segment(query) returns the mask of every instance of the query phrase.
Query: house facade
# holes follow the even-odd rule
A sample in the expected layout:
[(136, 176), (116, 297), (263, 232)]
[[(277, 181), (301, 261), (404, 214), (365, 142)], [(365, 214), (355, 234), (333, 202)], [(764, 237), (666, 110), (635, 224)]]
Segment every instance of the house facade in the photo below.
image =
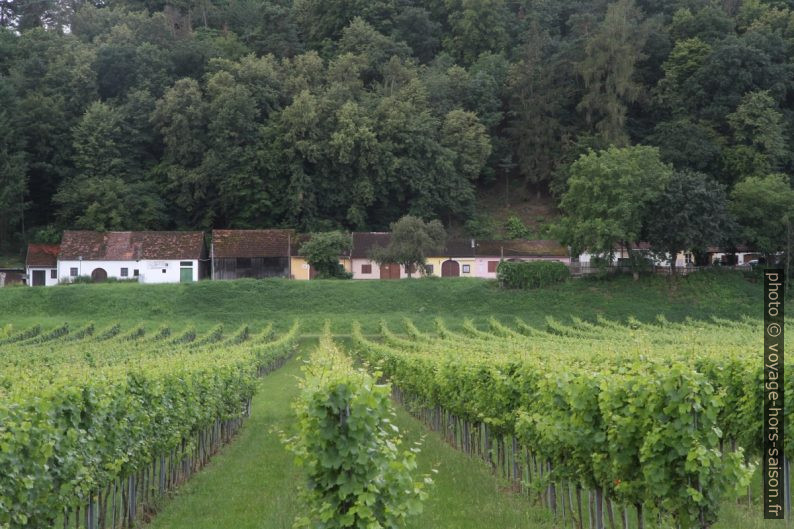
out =
[[(290, 267), (290, 278), (298, 280), (307, 280), (314, 279), (316, 274), (315, 270), (309, 264), (304, 257), (300, 255), (300, 246), (312, 237), (307, 234), (300, 234), (295, 236), (291, 246)], [(345, 255), (340, 255), (339, 259), (339, 263), (348, 273), (352, 272), (352, 262), (349, 254)]]
[(52, 286), (58, 284), (59, 280), (58, 271), (58, 258), (60, 249), (60, 245), (38, 244), (29, 244), (27, 249), (25, 274), (28, 286)]
[(279, 277), (289, 278), (291, 274), (291, 248), (295, 235), (293, 230), (275, 229), (266, 230), (213, 230), (210, 254), (212, 266), (212, 279), (266, 278)]
[(426, 260), (426, 271), (428, 276), (447, 277), (476, 277), (475, 242), (473, 238), (468, 240), (451, 240), (447, 242), (444, 248), (440, 251), (438, 255), (429, 256)]
[(548, 240), (477, 240), (475, 251), (475, 270), (474, 274), (476, 277), (493, 279), (497, 277), (497, 267), (502, 260), (509, 261), (536, 261), (541, 260), (562, 262), (563, 264), (570, 265), (571, 261), (568, 250), (556, 241)]
[(751, 261), (762, 257), (762, 254), (744, 245), (740, 245), (732, 249), (728, 248), (712, 247), (707, 248), (708, 263), (713, 264), (717, 263), (725, 265), (742, 265), (747, 264)]
[(80, 277), (86, 277), (97, 282), (111, 278), (121, 280), (136, 280), (142, 283), (173, 283), (197, 281), (206, 275), (206, 252), (203, 232), (184, 232), (126, 231), (122, 232), (64, 231), (57, 266), (58, 281), (73, 281)]
[(407, 277), (403, 266), (395, 263), (386, 263), (379, 265), (370, 258), (370, 252), (377, 247), (387, 247), (391, 239), (391, 234), (387, 232), (353, 232), (352, 237), (351, 264), (353, 279), (398, 279)]

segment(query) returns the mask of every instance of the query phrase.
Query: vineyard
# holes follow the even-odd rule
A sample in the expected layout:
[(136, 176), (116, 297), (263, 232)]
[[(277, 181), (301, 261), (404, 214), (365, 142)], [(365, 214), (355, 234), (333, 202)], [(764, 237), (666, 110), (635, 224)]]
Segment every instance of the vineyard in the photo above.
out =
[[(529, 506), (543, 506), (555, 526), (574, 529), (709, 528), (718, 522), (727, 503), (756, 501), (762, 491), (751, 479), (760, 459), (762, 431), (763, 367), (760, 362), (761, 324), (748, 318), (669, 321), (661, 316), (649, 321), (547, 317), (543, 323), (504, 318), (393, 320), (367, 335), (356, 321), (345, 341), (335, 341), (327, 322), (305, 365), (290, 427), (280, 434), (313, 485), (301, 496), (296, 522), (313, 527), (403, 526), (404, 517), (422, 512), (421, 501), (438, 493), (428, 473), (421, 477), (414, 458), (419, 448), (406, 449), (394, 420), (394, 403), (410, 412), (474, 465), (479, 460)], [(82, 323), (0, 330), (0, 528), (67, 527), (94, 529), (129, 528), (153, 518), (174, 490), (205, 465), (236, 434), (249, 414), (258, 379), (285, 363), (303, 338), (297, 321), (277, 333), (272, 325), (159, 326), (143, 321), (137, 325)], [(790, 431), (786, 456), (792, 456)]]
[(761, 493), (747, 488), (761, 449), (762, 429), (763, 366), (759, 358), (761, 326), (754, 320), (672, 323), (661, 317), (651, 324), (630, 319), (626, 325), (603, 319), (591, 323), (574, 318), (566, 324), (549, 318), (544, 326), (531, 326), (519, 321), (509, 327), (492, 318), (486, 331), (466, 320), (457, 332), (450, 331), (442, 320), (436, 320), (436, 333), (421, 333), (410, 320), (405, 322), (405, 335), (398, 335), (382, 323), (380, 340), (369, 339), (354, 325), (352, 353), (378, 369), (394, 386), (394, 396), (458, 449), (486, 460), (494, 470), (558, 516), (564, 527), (709, 527), (718, 519), (721, 501)]
[(247, 325), (228, 332), (220, 325), (201, 335), (192, 328), (176, 330), (166, 327), (149, 333), (143, 325), (124, 330), (119, 323), (100, 329), (91, 324), (74, 328), (67, 324), (46, 331), (36, 326), (3, 339), (0, 345), (0, 528), (35, 527), (85, 527), (89, 529), (131, 527), (152, 512), (158, 500), (206, 464), (219, 447), (230, 440), (248, 414), (256, 380), (281, 364), (296, 350), (298, 324), (277, 338), (269, 325), (253, 333)]

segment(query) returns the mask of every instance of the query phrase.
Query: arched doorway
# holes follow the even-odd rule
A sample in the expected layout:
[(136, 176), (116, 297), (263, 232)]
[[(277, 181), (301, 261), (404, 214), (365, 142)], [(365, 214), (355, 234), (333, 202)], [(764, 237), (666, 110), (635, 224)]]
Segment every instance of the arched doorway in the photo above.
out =
[(459, 263), (453, 260), (447, 260), (442, 263), (441, 272), (442, 277), (460, 277), (460, 267)]
[(395, 263), (385, 263), (380, 266), (380, 279), (400, 279), (400, 268), (399, 264)]
[(108, 276), (106, 271), (102, 268), (95, 268), (91, 274), (91, 278), (93, 282), (99, 282), (106, 281)]

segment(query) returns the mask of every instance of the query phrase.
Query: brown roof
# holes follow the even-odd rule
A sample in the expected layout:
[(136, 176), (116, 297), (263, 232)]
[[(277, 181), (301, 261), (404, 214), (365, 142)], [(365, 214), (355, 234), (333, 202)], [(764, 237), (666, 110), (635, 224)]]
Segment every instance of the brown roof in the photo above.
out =
[(204, 236), (202, 232), (137, 231), (100, 232), (92, 231), (65, 231), (60, 248), (60, 259), (65, 260), (75, 260), (81, 258), (85, 260), (107, 260), (111, 261), (122, 260), (158, 259), (201, 259), (204, 249)]
[(387, 232), (354, 232), (351, 256), (353, 258), (369, 258), (371, 250), (376, 246), (387, 247), (391, 239), (391, 233)]
[(284, 229), (271, 229), (267, 230), (212, 230), (213, 255), (217, 258), (246, 257), (252, 258), (259, 257), (288, 257), (290, 253), (291, 240), (294, 235), (294, 230)]
[(40, 267), (55, 268), (57, 265), (57, 260), (60, 248), (60, 245), (38, 244), (29, 244), (28, 247), (26, 259), (26, 265), (29, 267)]
[(472, 243), (472, 239), (465, 240), (448, 240), (446, 243), (444, 248), (439, 252), (434, 252), (434, 257), (457, 257), (461, 258), (470, 257), (475, 257), (475, 249)]
[[(707, 253), (732, 253), (733, 248), (727, 247), (723, 247), (709, 246), (706, 250)], [(756, 251), (745, 245), (737, 245), (734, 250), (738, 253), (753, 253)]]
[(477, 247), (475, 252), (477, 256), (500, 257), (503, 250), (505, 258), (516, 257), (568, 257), (568, 252), (566, 248), (561, 245), (556, 241), (550, 240), (508, 240), (504, 241), (492, 240), (477, 240)]

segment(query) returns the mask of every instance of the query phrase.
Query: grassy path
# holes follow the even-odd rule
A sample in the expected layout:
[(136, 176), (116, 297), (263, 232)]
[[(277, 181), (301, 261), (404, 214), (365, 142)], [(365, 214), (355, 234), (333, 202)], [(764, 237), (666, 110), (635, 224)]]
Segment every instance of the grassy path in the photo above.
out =
[[(300, 507), (296, 493), (300, 484), (301, 476), (272, 428), (285, 429), (293, 419), (289, 403), (298, 394), (297, 379), (301, 362), (299, 357), (290, 361), (281, 369), (261, 380), (258, 392), (253, 401), (253, 412), (237, 439), (214, 458), (210, 465), (180, 488), (176, 496), (167, 502), (148, 527), (152, 529), (289, 529)], [(525, 500), (504, 490), (482, 462), (472, 459), (446, 446), (436, 434), (430, 433), (404, 411), (399, 410), (398, 423), (409, 443), (426, 436), (418, 460), (422, 473), (434, 468), (439, 471), (423, 514), (410, 520), (407, 529), (550, 529), (554, 526), (548, 514), (540, 509), (528, 506)]]
[(271, 432), (271, 427), (284, 428), (293, 419), (289, 404), (298, 392), (296, 378), (300, 373), (300, 360), (292, 359), (285, 366), (261, 380), (257, 394), (252, 403), (252, 415), (246, 422), (238, 438), (217, 455), (207, 467), (179, 489), (176, 497), (166, 503), (162, 511), (158, 513), (149, 527), (167, 529), (291, 529), (297, 506), (295, 489), (300, 477), (292, 462), (292, 458), (283, 447), (277, 435)]

